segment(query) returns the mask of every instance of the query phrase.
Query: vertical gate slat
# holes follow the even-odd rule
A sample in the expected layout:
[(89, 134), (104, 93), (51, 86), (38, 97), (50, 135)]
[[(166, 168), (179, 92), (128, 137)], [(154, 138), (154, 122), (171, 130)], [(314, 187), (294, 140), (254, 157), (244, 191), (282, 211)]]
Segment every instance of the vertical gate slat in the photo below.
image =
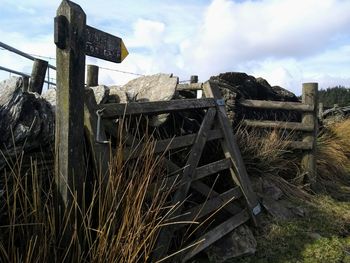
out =
[[(182, 177), (179, 183), (180, 185), (174, 196), (172, 201), (173, 205), (178, 205), (186, 199), (191, 183), (191, 177), (197, 167), (205, 145), (207, 138), (207, 134), (211, 127), (213, 123), (216, 112), (215, 108), (209, 108), (205, 116), (197, 136), (195, 142), (192, 147), (190, 154), (185, 166)], [(176, 226), (172, 225), (164, 228), (160, 233), (158, 240), (158, 244), (157, 248), (154, 253), (154, 260), (159, 260), (167, 254)], [(172, 214), (172, 216), (176, 216), (180, 214), (182, 210), (182, 206), (180, 204)]]
[(254, 191), (249, 177), (246, 170), (237, 142), (227, 116), (224, 103), (222, 100), (222, 96), (220, 91), (216, 84), (209, 81), (203, 84), (204, 93), (207, 98), (213, 98), (217, 101), (218, 107), (217, 105), (218, 114), (217, 114), (219, 123), (222, 129), (224, 136), (224, 140), (220, 141), (225, 154), (226, 158), (230, 158), (233, 164), (233, 169), (230, 169), (232, 177), (236, 184), (240, 186), (244, 195), (251, 213), (254, 223), (257, 224), (257, 222), (254, 215), (260, 212), (260, 205), (258, 201), (257, 197)]

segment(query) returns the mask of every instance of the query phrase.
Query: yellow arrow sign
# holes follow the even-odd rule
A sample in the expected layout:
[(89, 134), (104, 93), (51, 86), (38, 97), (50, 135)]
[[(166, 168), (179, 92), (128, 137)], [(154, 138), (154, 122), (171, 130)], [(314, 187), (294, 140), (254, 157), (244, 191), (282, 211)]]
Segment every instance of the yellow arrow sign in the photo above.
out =
[(96, 57), (105, 60), (117, 63), (121, 63), (125, 59), (129, 53), (124, 43), (121, 38), (112, 35), (87, 25), (86, 28), (86, 47), (85, 51), (86, 55)]
[(122, 39), (121, 42), (121, 61), (122, 61), (127, 57), (129, 53)]

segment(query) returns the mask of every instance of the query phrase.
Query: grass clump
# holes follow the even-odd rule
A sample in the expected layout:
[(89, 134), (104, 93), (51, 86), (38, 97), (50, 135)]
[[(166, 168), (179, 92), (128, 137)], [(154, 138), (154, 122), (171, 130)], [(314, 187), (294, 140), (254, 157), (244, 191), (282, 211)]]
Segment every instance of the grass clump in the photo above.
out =
[(330, 126), (326, 126), (319, 136), (317, 143), (317, 169), (318, 181), (325, 192), (340, 200), (349, 200), (350, 198), (350, 144), (350, 119), (345, 119), (347, 120), (337, 123), (335, 123)]
[[(265, 226), (255, 232), (258, 245), (255, 255), (232, 260), (230, 262), (264, 263), (270, 262), (297, 263), (350, 262), (350, 169), (350, 119), (341, 122), (326, 126), (319, 135), (317, 141), (317, 180), (322, 190), (316, 193), (307, 191), (294, 180), (300, 173), (298, 168), (292, 168), (300, 165), (300, 157), (297, 152), (290, 152), (283, 142), (282, 136), (276, 136), (273, 131), (261, 137), (261, 132), (257, 132), (253, 129), (240, 131), (239, 135), (244, 160), (248, 160), (247, 165), (250, 175), (269, 179), (273, 178), (273, 182), (280, 188), (295, 207), (302, 207), (306, 214), (303, 218), (299, 216), (288, 219), (276, 219), (265, 215)], [(265, 138), (273, 138), (282, 142), (271, 142)]]
[(286, 178), (291, 178), (300, 171), (299, 170), (297, 160), (288, 147), (288, 139), (292, 137), (292, 134), (282, 134), (276, 130), (264, 130), (253, 128), (249, 128), (239, 125), (235, 132), (237, 139), (248, 173), (252, 176), (280, 176)]
[[(172, 211), (172, 207), (166, 207), (167, 198), (171, 190), (163, 191), (149, 191), (161, 185), (163, 177), (166, 173), (162, 157), (154, 154), (155, 141), (150, 137), (145, 137), (139, 143), (143, 143), (144, 147), (139, 147), (139, 157), (134, 159), (128, 159), (123, 155), (124, 143), (120, 142), (116, 153), (111, 160), (107, 180), (103, 180), (105, 175), (95, 173), (93, 181), (80, 182), (84, 185), (84, 194), (82, 203), (73, 202), (72, 206), (67, 208), (64, 217), (60, 217), (55, 209), (53, 174), (41, 173), (34, 161), (29, 170), (22, 170), (22, 158), (17, 158), (18, 162), (4, 176), (4, 189), (1, 196), (0, 247), (0, 262), (149, 262), (160, 228), (164, 222), (164, 215)], [(59, 225), (57, 221), (58, 217), (63, 221)], [(71, 220), (72, 214), (77, 220)], [(41, 182), (46, 177), (46, 183)], [(91, 178), (93, 174), (86, 174)]]

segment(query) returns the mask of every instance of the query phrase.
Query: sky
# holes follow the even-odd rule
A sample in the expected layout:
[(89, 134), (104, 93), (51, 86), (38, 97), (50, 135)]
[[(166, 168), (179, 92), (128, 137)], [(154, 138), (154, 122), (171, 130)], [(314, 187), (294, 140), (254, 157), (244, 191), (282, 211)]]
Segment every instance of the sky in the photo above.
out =
[[(75, 0), (87, 14), (87, 24), (104, 31), (122, 38), (130, 54), (122, 63), (118, 64), (88, 57), (85, 64), (94, 64), (100, 66), (99, 83), (107, 85), (115, 84), (121, 85), (138, 76), (114, 71), (118, 70), (145, 75), (160, 73), (172, 73), (182, 80), (188, 80), (191, 75), (198, 75), (200, 81), (205, 81), (216, 74), (232, 71), (245, 72), (256, 77), (263, 77), (272, 85), (278, 85), (300, 95), (302, 82), (318, 82), (321, 89), (338, 85), (350, 86), (350, 0), (183, 0), (130, 0), (126, 1), (100, 0)], [(30, 54), (44, 56), (51, 64), (55, 65), (55, 46), (53, 38), (53, 23), (60, 0), (0, 0), (0, 41)], [(0, 66), (27, 73), (31, 72), (32, 62), (8, 51), (0, 49)], [(8, 78), (10, 73), (0, 71), (0, 80)], [(51, 70), (50, 77), (54, 78), (56, 73)]]

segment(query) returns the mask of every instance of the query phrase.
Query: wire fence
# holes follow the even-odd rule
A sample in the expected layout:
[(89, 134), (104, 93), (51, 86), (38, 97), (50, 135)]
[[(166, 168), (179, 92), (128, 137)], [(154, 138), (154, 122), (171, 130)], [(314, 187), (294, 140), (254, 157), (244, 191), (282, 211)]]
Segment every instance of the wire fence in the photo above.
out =
[[(0, 42), (0, 50), (4, 51), (8, 51), (16, 54), (33, 61), (38, 58), (47, 60), (56, 61), (56, 58), (48, 56), (33, 54), (26, 53), (2, 42)], [(56, 79), (51, 77), (50, 76), (50, 69), (52, 70), (56, 70), (56, 67), (52, 65), (50, 63), (48, 64), (47, 75), (46, 80), (43, 82), (47, 83), (48, 87), (52, 86), (56, 86)], [(139, 73), (121, 70), (105, 67), (100, 67), (99, 65), (99, 69), (111, 71), (116, 72), (123, 74), (127, 74), (137, 76), (145, 76), (145, 74), (141, 74)], [(30, 74), (16, 70), (0, 65), (0, 70), (9, 72), (10, 74), (14, 74), (22, 76), (30, 77)], [(181, 80), (180, 83), (188, 82), (191, 80)]]

